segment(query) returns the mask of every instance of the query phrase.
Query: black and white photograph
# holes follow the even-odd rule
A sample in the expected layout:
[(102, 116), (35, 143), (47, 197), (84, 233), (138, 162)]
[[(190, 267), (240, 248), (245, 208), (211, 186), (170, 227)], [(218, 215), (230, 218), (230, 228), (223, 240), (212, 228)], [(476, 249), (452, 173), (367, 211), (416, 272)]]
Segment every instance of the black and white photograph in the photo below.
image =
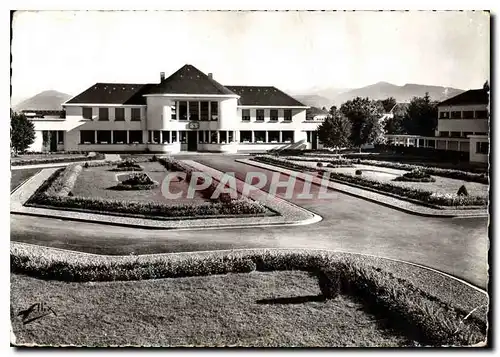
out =
[(491, 188), (491, 98), (495, 81), (491, 79), (492, 14), (487, 9), (438, 11), (230, 10), (23, 10), (10, 12), (10, 223), (10, 271), (9, 276), (10, 346), (25, 349), (30, 347), (359, 348), (491, 347)]

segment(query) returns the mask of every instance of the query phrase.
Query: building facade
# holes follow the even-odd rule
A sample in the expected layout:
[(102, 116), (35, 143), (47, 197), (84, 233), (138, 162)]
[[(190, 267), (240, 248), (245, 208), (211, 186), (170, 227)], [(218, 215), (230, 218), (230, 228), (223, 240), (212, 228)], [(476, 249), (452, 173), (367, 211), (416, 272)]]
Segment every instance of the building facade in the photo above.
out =
[(438, 104), (438, 122), (434, 137), (428, 137), (409, 135), (388, 135), (389, 143), (399, 145), (433, 148), (441, 150), (468, 152), (470, 162), (488, 163), (489, 143), (489, 120), (490, 116), (489, 107), (489, 92), (488, 88), (479, 89), (469, 90), (446, 100)]
[(275, 87), (253, 86), (224, 86), (215, 81), (210, 73), (206, 74), (191, 65), (185, 65), (166, 79), (162, 72), (158, 84), (98, 83), (64, 103), (65, 118), (33, 118), (36, 131), (36, 139), (30, 151), (91, 151), (110, 152), (133, 151), (169, 152), (192, 151), (228, 152), (262, 152), (267, 150), (288, 148), (301, 149), (317, 148), (318, 144), (315, 132), (321, 120), (305, 117), (308, 107)]

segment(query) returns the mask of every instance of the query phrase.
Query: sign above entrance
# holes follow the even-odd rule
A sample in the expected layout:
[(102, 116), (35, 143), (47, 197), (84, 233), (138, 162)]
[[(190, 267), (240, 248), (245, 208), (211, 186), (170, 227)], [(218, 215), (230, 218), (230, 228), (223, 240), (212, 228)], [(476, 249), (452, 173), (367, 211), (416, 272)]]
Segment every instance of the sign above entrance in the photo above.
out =
[(190, 129), (199, 129), (199, 123), (197, 122), (189, 122), (188, 127)]

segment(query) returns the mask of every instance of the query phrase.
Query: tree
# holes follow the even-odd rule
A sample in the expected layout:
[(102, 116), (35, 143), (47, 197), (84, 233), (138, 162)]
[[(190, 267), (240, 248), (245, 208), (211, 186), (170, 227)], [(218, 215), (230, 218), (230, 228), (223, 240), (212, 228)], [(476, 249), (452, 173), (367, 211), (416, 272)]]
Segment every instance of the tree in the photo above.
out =
[(333, 115), (329, 115), (319, 126), (317, 130), (319, 139), (325, 147), (338, 149), (349, 146), (350, 124), (349, 120), (338, 111), (336, 111)]
[(437, 117), (438, 115), (437, 102), (431, 100), (431, 99), (427, 91), (423, 97), (415, 97), (410, 101), (402, 122), (405, 132), (411, 135), (433, 136), (437, 127)]
[(35, 131), (34, 124), (26, 118), (25, 114), (19, 114), (11, 111), (11, 147), (14, 151), (15, 154), (24, 152), (34, 142), (35, 138)]
[(368, 98), (362, 98), (358, 97), (341, 104), (340, 112), (347, 117), (351, 125), (349, 140), (352, 146), (361, 148), (362, 145), (370, 142), (374, 143), (380, 141), (382, 133), (380, 122), (382, 115), (383, 109), (380, 103), (373, 101)]
[(394, 97), (390, 97), (380, 101), (385, 113), (389, 113), (395, 106), (397, 103), (395, 98)]

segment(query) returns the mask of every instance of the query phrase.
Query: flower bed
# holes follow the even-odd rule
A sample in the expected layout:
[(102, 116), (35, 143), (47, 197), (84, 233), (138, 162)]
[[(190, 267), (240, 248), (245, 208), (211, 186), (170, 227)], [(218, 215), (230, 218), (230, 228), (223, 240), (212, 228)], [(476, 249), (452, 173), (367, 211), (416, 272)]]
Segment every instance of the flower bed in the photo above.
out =
[(415, 169), (395, 178), (394, 181), (416, 182), (435, 182), (434, 178), (424, 171), (419, 169)]
[(135, 173), (128, 175), (128, 178), (124, 180), (114, 187), (112, 189), (119, 190), (149, 190), (153, 188), (158, 186), (158, 183), (152, 180), (147, 174), (143, 173)]
[(351, 160), (344, 158), (337, 158), (331, 159), (333, 158), (317, 157), (292, 156), (286, 156), (288, 157), (283, 157), (288, 160), (298, 161), (313, 162), (317, 162), (326, 163), (328, 168), (329, 167), (333, 167), (337, 168), (344, 167), (354, 167), (352, 160)]
[[(158, 202), (141, 202), (129, 200), (105, 199), (98, 197), (86, 197), (55, 195), (59, 190), (59, 186), (64, 186), (71, 169), (67, 167), (55, 171), (28, 200), (27, 205), (44, 206), (59, 208), (66, 208), (78, 210), (120, 213), (144, 216), (181, 217), (210, 216), (238, 215), (245, 214), (257, 215), (267, 213), (268, 209), (260, 203), (244, 197), (233, 200), (228, 194), (220, 195), (218, 199), (211, 202), (176, 205), (169, 205)], [(163, 160), (167, 166), (171, 168), (175, 167), (179, 170), (184, 171), (191, 177), (193, 169), (176, 160), (171, 161)], [(205, 196), (210, 197), (218, 185), (214, 183), (202, 192)], [(146, 181), (139, 178), (135, 178), (124, 185), (134, 182), (140, 185)]]
[[(368, 179), (361, 176), (354, 176), (342, 173), (328, 172), (323, 171), (322, 174), (329, 174), (329, 179), (335, 181), (366, 187), (383, 193), (387, 192), (402, 197), (420, 201), (426, 204), (436, 205), (449, 207), (458, 206), (486, 206), (488, 202), (487, 197), (475, 196), (465, 196), (437, 194), (433, 192), (407, 187), (398, 186), (390, 182), (382, 182)], [(285, 159), (267, 156), (256, 156), (254, 160), (299, 171), (311, 170), (310, 167), (291, 162)]]
[(115, 167), (110, 170), (112, 171), (143, 171), (143, 167), (142, 167), (137, 163), (136, 162), (129, 159), (125, 160), (117, 163)]

